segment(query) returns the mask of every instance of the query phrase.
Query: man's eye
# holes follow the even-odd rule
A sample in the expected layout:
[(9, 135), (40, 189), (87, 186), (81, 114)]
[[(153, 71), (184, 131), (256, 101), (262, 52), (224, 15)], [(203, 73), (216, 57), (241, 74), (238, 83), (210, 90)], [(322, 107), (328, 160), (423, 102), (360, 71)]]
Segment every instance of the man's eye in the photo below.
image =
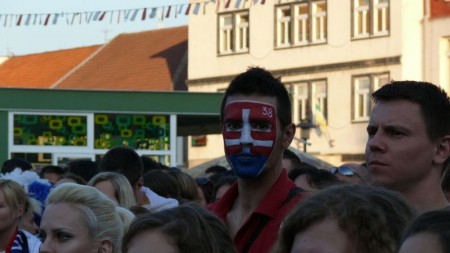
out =
[(252, 124), (252, 129), (258, 131), (267, 131), (271, 130), (271, 125), (270, 123), (262, 122), (257, 122)]
[(227, 130), (232, 131), (240, 130), (242, 127), (242, 123), (238, 122), (227, 122), (225, 125)]

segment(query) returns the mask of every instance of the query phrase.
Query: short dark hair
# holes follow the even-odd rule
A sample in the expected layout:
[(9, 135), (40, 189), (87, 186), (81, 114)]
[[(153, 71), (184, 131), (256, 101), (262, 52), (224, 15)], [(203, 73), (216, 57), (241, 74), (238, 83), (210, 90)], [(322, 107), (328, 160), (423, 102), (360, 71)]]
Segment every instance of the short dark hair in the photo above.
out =
[(33, 169), (32, 164), (25, 159), (17, 157), (16, 157), (5, 161), (2, 166), (1, 172), (4, 173), (8, 173), (12, 172), (15, 168), (20, 168), (22, 171), (31, 170)]
[(48, 165), (48, 166), (43, 167), (40, 172), (39, 175), (42, 179), (44, 177), (45, 173), (54, 173), (60, 176), (64, 175), (66, 172), (66, 170), (59, 166), (52, 165)]
[(289, 124), (292, 123), (291, 103), (289, 95), (287, 90), (279, 78), (275, 78), (268, 70), (258, 67), (251, 67), (245, 72), (240, 74), (233, 79), (229, 85), (224, 95), (221, 106), (221, 119), (223, 123), (224, 110), (227, 98), (232, 95), (240, 94), (247, 95), (259, 95), (272, 97), (276, 97), (276, 113), (283, 129)]
[(300, 167), (302, 163), (302, 162), (299, 156), (293, 152), (293, 151), (288, 148), (283, 151), (283, 159), (287, 159), (287, 160), (291, 161), (292, 164), (292, 168)]
[(125, 176), (128, 180), (133, 188), (135, 187), (139, 179), (143, 177), (143, 166), (141, 158), (133, 149), (125, 147), (120, 146), (112, 148), (105, 153), (99, 164), (99, 171), (101, 172), (105, 171), (116, 172), (121, 174)]
[(437, 236), (439, 239), (440, 244), (442, 248), (442, 252), (450, 252), (450, 210), (446, 209), (438, 210), (427, 212), (415, 218), (408, 228), (405, 231), (403, 237), (403, 242), (409, 237), (419, 233), (430, 233)]
[[(393, 81), (390, 83), (383, 86), (372, 94), (372, 97), (375, 103), (379, 101), (388, 101), (400, 99), (404, 99), (419, 104), (426, 128), (427, 134), (431, 141), (434, 141), (443, 136), (450, 134), (450, 99), (446, 92), (441, 88), (431, 83), (425, 82), (405, 80), (407, 81)], [(442, 168), (442, 174), (445, 172), (450, 162), (450, 157), (445, 162)]]
[(306, 175), (307, 183), (312, 187), (318, 189), (322, 189), (326, 187), (334, 184), (339, 183), (338, 178), (330, 172), (326, 170), (320, 169), (314, 166), (304, 162), (303, 161), (299, 167), (295, 167), (288, 173), (288, 177), (293, 181), (300, 175)]
[(450, 134), (450, 101), (446, 92), (439, 87), (431, 83), (415, 81), (392, 81), (392, 82), (383, 86), (372, 94), (373, 102), (403, 99), (419, 104), (430, 140), (435, 140), (442, 136)]
[(67, 164), (67, 172), (69, 172), (81, 177), (87, 182), (92, 178), (98, 173), (98, 164), (95, 162), (88, 159), (79, 159), (71, 161)]

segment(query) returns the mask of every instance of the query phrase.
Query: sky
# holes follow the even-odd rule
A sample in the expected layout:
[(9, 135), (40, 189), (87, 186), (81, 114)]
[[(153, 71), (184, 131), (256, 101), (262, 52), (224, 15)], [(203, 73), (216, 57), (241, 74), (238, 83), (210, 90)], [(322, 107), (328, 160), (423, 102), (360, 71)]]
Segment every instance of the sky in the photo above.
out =
[[(183, 25), (187, 25), (188, 17), (184, 14), (189, 0), (57, 0), (0, 0), (0, 56), (15, 56), (101, 44), (109, 41), (119, 34), (137, 32)], [(102, 12), (107, 12), (102, 21), (98, 21)], [(144, 8), (147, 8), (144, 21), (142, 20)], [(165, 17), (170, 5), (169, 18)], [(154, 8), (157, 14), (151, 18)]]

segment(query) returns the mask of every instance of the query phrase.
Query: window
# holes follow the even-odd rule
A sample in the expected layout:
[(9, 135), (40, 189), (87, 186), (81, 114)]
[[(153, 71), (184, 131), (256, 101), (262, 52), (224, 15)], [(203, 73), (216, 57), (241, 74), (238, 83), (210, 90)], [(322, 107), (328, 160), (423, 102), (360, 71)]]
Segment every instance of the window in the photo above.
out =
[(219, 15), (219, 34), (218, 39), (219, 43), (218, 48), (219, 54), (228, 54), (242, 52), (248, 52), (249, 48), (249, 15), (247, 10), (246, 12), (230, 13), (223, 14)]
[(313, 81), (307, 81), (295, 83), (293, 85), (293, 105), (294, 121), (299, 122), (302, 120), (311, 120), (313, 116), (314, 112), (321, 112), (326, 120), (327, 116), (327, 84), (326, 80), (317, 80)]
[(372, 107), (371, 94), (380, 87), (385, 84), (389, 82), (389, 74), (385, 73), (380, 74), (371, 74), (367, 75), (357, 76), (353, 78), (352, 93), (352, 119), (356, 121), (368, 121)]
[(279, 48), (304, 45), (316, 43), (325, 43), (327, 35), (327, 4), (326, 0), (318, 1), (311, 0), (305, 1), (297, 2), (277, 6), (275, 10), (276, 16), (276, 27), (275, 25), (276, 35), (275, 46)]
[(365, 38), (373, 36), (381, 36), (389, 34), (389, 0), (353, 0), (353, 14), (352, 18), (353, 28), (353, 38)]

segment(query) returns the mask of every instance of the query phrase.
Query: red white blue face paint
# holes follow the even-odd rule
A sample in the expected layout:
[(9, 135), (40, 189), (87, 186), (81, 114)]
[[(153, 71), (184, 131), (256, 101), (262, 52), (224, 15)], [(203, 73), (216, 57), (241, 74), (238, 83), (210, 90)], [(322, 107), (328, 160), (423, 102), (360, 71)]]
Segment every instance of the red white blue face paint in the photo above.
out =
[(244, 178), (256, 178), (263, 172), (267, 161), (271, 154), (276, 140), (277, 133), (276, 124), (276, 115), (275, 108), (270, 104), (251, 101), (237, 101), (229, 103), (225, 107), (224, 113), (223, 136), (226, 156), (237, 176)]

